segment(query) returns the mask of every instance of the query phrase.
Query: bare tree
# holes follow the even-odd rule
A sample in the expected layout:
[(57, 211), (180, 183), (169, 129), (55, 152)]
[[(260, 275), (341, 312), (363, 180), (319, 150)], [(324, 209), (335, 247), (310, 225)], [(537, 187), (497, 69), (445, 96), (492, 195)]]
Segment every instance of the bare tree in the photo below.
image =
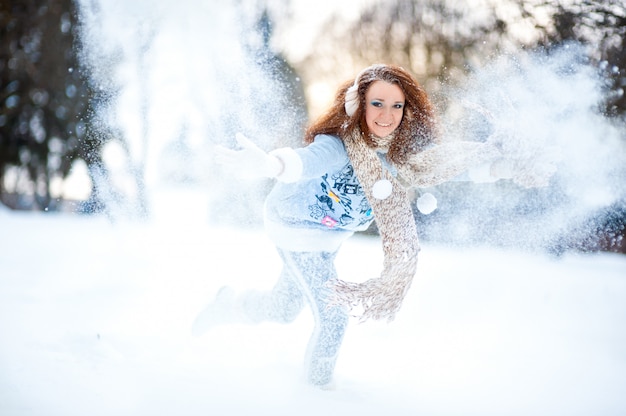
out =
[(503, 13), (502, 2), (486, 1), (484, 7), (471, 7), (465, 2), (442, 0), (394, 0), (375, 2), (361, 13), (360, 18), (351, 25), (346, 25), (338, 16), (328, 22), (321, 38), (316, 44), (316, 48), (299, 67), (307, 79), (315, 78), (342, 79), (369, 64), (383, 62), (401, 65), (415, 73), (430, 91), (436, 91), (442, 78), (449, 80), (459, 79), (467, 68), (471, 68), (481, 58), (518, 46), (519, 42), (510, 31), (510, 24), (519, 17)]
[[(589, 57), (594, 60), (599, 68), (610, 82), (605, 104), (605, 113), (611, 116), (626, 115), (626, 98), (624, 94), (624, 88), (626, 84), (626, 4), (621, 0), (585, 0), (574, 2), (551, 1), (533, 2), (519, 0), (518, 7), (526, 18), (533, 22), (542, 34), (541, 45), (548, 47), (570, 41), (574, 41), (589, 45)], [(552, 18), (544, 22), (538, 17), (547, 14)]]
[(57, 0), (46, 2), (1, 0), (0, 8), (0, 201), (14, 208), (55, 210), (60, 194), (53, 189), (54, 180), (66, 178), (74, 160), (80, 153), (80, 144), (85, 135), (85, 121), (83, 117), (89, 98), (89, 91), (79, 71), (73, 45), (77, 35), (75, 10), (72, 0)]

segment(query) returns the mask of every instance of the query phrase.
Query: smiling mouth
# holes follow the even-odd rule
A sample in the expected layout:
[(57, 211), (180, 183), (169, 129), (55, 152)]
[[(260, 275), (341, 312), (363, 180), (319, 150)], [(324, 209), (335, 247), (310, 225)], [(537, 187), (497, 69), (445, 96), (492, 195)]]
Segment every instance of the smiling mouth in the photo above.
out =
[(389, 123), (382, 123), (376, 122), (377, 125), (381, 127), (389, 127), (393, 124)]

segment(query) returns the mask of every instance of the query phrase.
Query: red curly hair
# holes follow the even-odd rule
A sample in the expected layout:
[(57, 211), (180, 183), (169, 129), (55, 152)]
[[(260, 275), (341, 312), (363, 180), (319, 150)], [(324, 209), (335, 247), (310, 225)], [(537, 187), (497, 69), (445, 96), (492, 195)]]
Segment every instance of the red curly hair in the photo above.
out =
[[(387, 156), (393, 163), (404, 163), (411, 154), (417, 153), (438, 140), (438, 135), (434, 108), (426, 93), (413, 76), (401, 67), (390, 65), (373, 65), (363, 70), (355, 81), (348, 81), (340, 87), (333, 103), (327, 112), (311, 125), (307, 129), (304, 140), (307, 144), (312, 142), (317, 134), (324, 134), (335, 135), (342, 139), (352, 134), (358, 129), (363, 133), (362, 137), (371, 148), (376, 146), (370, 135), (365, 119), (365, 95), (371, 84), (376, 81), (384, 81), (398, 86), (405, 95), (405, 103), (402, 121), (394, 133), (394, 139), (390, 146)], [(358, 107), (352, 116), (347, 115), (345, 107), (345, 98), (347, 90), (356, 82), (358, 97)]]

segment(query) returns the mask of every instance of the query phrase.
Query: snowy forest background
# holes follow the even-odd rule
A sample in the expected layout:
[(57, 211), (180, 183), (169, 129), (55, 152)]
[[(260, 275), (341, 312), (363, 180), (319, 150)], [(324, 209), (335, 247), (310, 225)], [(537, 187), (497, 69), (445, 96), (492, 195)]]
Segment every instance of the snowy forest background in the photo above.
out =
[[(159, 0), (0, 0), (0, 415), (338, 414), (449, 415), (623, 415), (626, 411), (626, 243), (624, 239), (626, 224), (626, 7), (621, 0), (546, 1), (538, 0), (358, 0), (302, 2), (291, 0)], [(292, 325), (226, 326), (202, 338), (191, 338), (190, 323), (221, 286), (269, 289), (280, 271), (280, 261), (261, 229), (261, 203), (272, 181), (242, 181), (227, 176), (212, 160), (212, 145), (234, 145), (235, 132), (243, 132), (264, 149), (301, 144), (302, 129), (328, 105), (338, 85), (369, 64), (391, 62), (412, 70), (436, 103), (446, 140), (482, 140), (496, 136), (523, 160), (557, 165), (548, 187), (525, 189), (508, 181), (480, 184), (459, 181), (412, 191), (415, 198), (427, 191), (437, 196), (438, 208), (428, 216), (414, 210), (422, 243), (418, 273), (401, 312), (394, 322), (351, 323), (337, 366), (337, 389), (326, 392), (310, 389), (301, 381), (302, 358), (313, 320), (304, 312)], [(347, 280), (367, 279), (382, 266), (376, 228), (346, 242), (337, 259), (338, 273)]]
[[(284, 145), (300, 146), (301, 130), (329, 103), (338, 85), (372, 62), (391, 62), (413, 71), (434, 99), (450, 137), (482, 141), (496, 130), (510, 136), (518, 136), (527, 153), (575, 141), (580, 154), (561, 155), (569, 163), (587, 166), (587, 171), (574, 173), (564, 168), (546, 190), (526, 190), (504, 183), (488, 186), (448, 184), (432, 191), (440, 200), (440, 210), (419, 221), (423, 238), (449, 242), (531, 245), (559, 252), (568, 248), (624, 252), (624, 190), (617, 179), (608, 187), (589, 176), (623, 178), (626, 61), (624, 44), (626, 11), (621, 1), (566, 1), (478, 0), (474, 2), (397, 0), (305, 5), (289, 1), (232, 0), (217, 7), (208, 1), (195, 5), (162, 1), (149, 8), (143, 2), (11, 1), (1, 2), (2, 110), (0, 117), (0, 202), (11, 209), (103, 213), (111, 217), (150, 218), (150, 195), (156, 186), (165, 184), (197, 186), (213, 196), (207, 215), (213, 222), (255, 225), (259, 222), (258, 206), (270, 184), (225, 184), (210, 157), (212, 144), (232, 145), (235, 131), (244, 131), (266, 149)], [(549, 237), (516, 238), (520, 218), (532, 222), (556, 203), (570, 211)], [(223, 205), (224, 186), (237, 188), (227, 210)], [(567, 176), (583, 181), (572, 192), (562, 181)], [(529, 96), (515, 95), (526, 84)], [(450, 220), (473, 216), (462, 225)], [(493, 115), (488, 120), (476, 106)]]

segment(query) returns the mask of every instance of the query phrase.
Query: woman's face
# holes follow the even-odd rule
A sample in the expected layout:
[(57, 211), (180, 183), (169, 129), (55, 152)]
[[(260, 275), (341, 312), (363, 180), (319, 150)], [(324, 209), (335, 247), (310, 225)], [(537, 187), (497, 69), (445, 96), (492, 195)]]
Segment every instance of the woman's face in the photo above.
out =
[(366, 105), (365, 115), (366, 123), (371, 133), (380, 138), (386, 137), (395, 131), (402, 120), (404, 110), (405, 100), (404, 94), (398, 85), (389, 83), (384, 81), (375, 81), (369, 87), (365, 95)]

